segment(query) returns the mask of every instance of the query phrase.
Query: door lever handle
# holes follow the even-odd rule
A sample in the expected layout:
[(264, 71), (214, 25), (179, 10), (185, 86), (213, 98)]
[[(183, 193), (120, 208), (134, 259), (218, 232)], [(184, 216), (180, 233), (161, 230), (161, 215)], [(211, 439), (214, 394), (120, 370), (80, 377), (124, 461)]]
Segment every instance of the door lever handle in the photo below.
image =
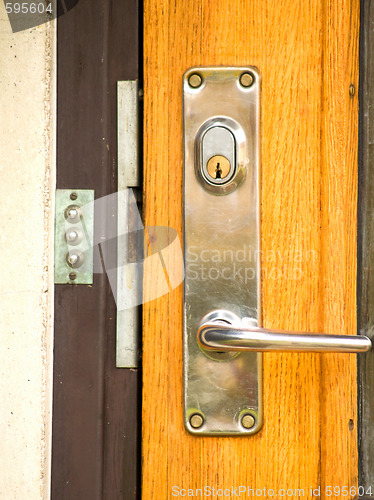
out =
[(266, 329), (256, 326), (256, 321), (250, 319), (242, 321), (238, 318), (232, 319), (234, 315), (225, 311), (215, 311), (204, 318), (198, 332), (198, 344), (207, 351), (223, 352), (230, 351), (283, 352), (359, 353), (369, 351), (372, 347), (371, 341), (368, 337), (359, 335), (334, 335), (315, 333), (290, 332)]

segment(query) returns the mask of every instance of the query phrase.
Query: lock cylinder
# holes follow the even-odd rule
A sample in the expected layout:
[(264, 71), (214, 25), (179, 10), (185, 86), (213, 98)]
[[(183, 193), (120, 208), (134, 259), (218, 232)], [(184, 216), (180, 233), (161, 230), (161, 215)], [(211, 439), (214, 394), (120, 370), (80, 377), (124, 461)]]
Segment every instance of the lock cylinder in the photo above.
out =
[(230, 181), (235, 173), (236, 149), (236, 143), (235, 138), (231, 131), (223, 125), (212, 126), (201, 136), (201, 165), (203, 177), (208, 183), (215, 185), (221, 185)]
[(245, 136), (242, 126), (236, 121), (226, 116), (213, 116), (202, 124), (198, 129), (194, 139), (195, 157), (194, 166), (196, 175), (200, 183), (204, 189), (214, 195), (220, 196), (229, 194), (236, 190), (245, 179), (248, 162), (248, 151), (247, 146), (244, 140)]

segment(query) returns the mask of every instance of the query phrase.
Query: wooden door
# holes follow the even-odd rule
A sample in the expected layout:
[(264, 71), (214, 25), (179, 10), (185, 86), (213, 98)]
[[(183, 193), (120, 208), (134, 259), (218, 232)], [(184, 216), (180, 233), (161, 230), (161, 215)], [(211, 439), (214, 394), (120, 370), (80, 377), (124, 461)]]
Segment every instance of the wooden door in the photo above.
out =
[[(301, 331), (354, 334), (356, 330), (356, 243), (357, 169), (359, 0), (252, 0), (144, 0), (144, 201), (146, 226), (173, 226), (182, 240), (182, 181), (183, 177), (182, 74), (191, 66), (226, 65), (256, 65), (262, 76), (261, 114), (262, 118), (261, 228), (262, 266), (262, 314), (264, 327)], [(186, 433), (183, 423), (182, 348), (182, 320), (183, 286), (179, 287), (168, 294), (145, 304), (143, 322), (143, 379), (142, 500), (173, 498), (173, 486), (187, 490), (205, 487), (228, 488), (244, 485), (266, 491), (261, 498), (313, 498), (311, 490), (321, 487), (321, 498), (327, 498), (328, 487), (341, 487), (335, 498), (354, 498), (354, 489), (347, 496), (341, 488), (357, 486), (357, 415), (356, 356), (348, 354), (264, 354), (264, 427), (253, 437), (195, 437)], [(151, 266), (145, 269), (145, 288), (152, 286), (155, 278)], [(282, 489), (304, 489), (305, 494), (282, 495)]]

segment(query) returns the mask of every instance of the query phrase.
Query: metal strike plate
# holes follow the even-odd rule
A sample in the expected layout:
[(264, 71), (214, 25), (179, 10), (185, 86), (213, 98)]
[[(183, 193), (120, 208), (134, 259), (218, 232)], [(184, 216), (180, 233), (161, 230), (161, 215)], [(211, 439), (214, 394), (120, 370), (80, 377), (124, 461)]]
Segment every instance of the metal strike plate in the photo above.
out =
[(59, 189), (56, 192), (55, 223), (55, 256), (54, 279), (55, 284), (93, 284), (93, 250), (94, 212), (94, 190), (81, 190)]
[(134, 235), (141, 234), (139, 230), (142, 226), (136, 204), (135, 196), (141, 197), (140, 189), (141, 185), (141, 178), (139, 158), (139, 90), (137, 81), (119, 81), (117, 85), (118, 161), (118, 213), (117, 278), (117, 324), (116, 347), (116, 368), (136, 368), (139, 364), (139, 342), (141, 318), (141, 307), (133, 304), (138, 303), (136, 299), (142, 292), (141, 285), (142, 277), (137, 275), (137, 268), (127, 264), (141, 259), (136, 255), (142, 247), (139, 242), (134, 241)]
[(261, 321), (258, 302), (260, 278), (259, 265), (259, 176), (260, 154), (259, 142), (260, 124), (260, 74), (252, 67), (208, 67), (188, 69), (183, 78), (184, 122), (184, 234), (185, 256), (184, 323), (184, 380), (185, 426), (192, 434), (213, 435), (247, 435), (257, 433), (262, 425), (262, 354), (249, 352), (206, 353), (198, 347), (197, 332), (203, 321), (215, 321), (216, 310), (232, 311), (233, 318), (224, 318), (228, 322), (238, 320), (252, 324)]

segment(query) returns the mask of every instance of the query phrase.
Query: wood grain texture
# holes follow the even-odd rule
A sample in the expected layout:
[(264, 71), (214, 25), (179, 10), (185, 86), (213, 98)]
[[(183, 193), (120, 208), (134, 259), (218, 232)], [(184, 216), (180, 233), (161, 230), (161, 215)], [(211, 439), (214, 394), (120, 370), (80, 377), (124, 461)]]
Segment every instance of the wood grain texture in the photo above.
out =
[[(144, 196), (146, 226), (162, 225), (176, 228), (182, 240), (182, 182), (183, 160), (182, 125), (182, 76), (187, 67), (203, 65), (255, 65), (262, 74), (262, 302), (264, 327), (336, 333), (355, 333), (356, 295), (357, 116), (358, 110), (357, 96), (350, 97), (349, 86), (358, 84), (359, 1), (321, 0), (304, 1), (184, 0), (145, 0), (144, 11)], [(305, 488), (305, 498), (310, 498), (310, 488), (327, 485), (355, 485), (357, 480), (357, 453), (356, 430), (349, 430), (349, 420), (356, 428), (356, 359), (354, 355), (268, 354), (264, 355), (264, 427), (258, 435), (246, 438), (198, 438), (188, 435), (183, 426), (182, 351), (182, 290), (182, 285), (168, 294), (144, 305), (143, 404), (143, 474), (142, 495), (144, 500), (172, 498), (172, 487), (199, 488), (209, 485), (222, 488), (243, 485), (277, 491), (281, 488)], [(155, 286), (155, 274), (150, 263), (145, 270), (145, 289)]]

